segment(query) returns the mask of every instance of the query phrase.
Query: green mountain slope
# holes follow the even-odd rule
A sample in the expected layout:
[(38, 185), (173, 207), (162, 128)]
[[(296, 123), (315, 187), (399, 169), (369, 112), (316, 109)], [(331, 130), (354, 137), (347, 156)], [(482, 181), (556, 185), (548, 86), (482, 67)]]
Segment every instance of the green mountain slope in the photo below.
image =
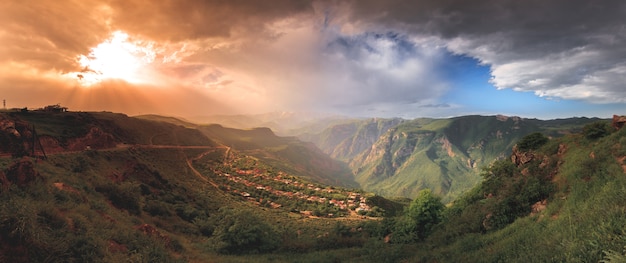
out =
[(300, 139), (313, 142), (332, 157), (344, 161), (348, 162), (361, 153), (369, 148), (378, 140), (381, 135), (385, 133), (391, 128), (396, 126), (405, 120), (397, 119), (382, 119), (354, 120), (344, 123), (340, 123), (327, 128), (319, 133), (308, 133), (297, 135)]
[(581, 134), (574, 134), (550, 140), (543, 145), (539, 144), (528, 150), (515, 150), (510, 159), (503, 159), (482, 172), (483, 181), (470, 192), (464, 195), (445, 211), (443, 221), (423, 244), (427, 249), (417, 249), (418, 254), (411, 260), (417, 262), (620, 262), (625, 261), (626, 234), (623, 227), (626, 222), (624, 214), (626, 187), (626, 128), (616, 131), (605, 123), (589, 127)]
[(356, 180), (363, 189), (387, 196), (396, 196), (413, 197), (421, 190), (426, 188), (431, 189), (447, 201), (451, 201), (460, 194), (468, 190), (479, 182), (478, 168), (487, 165), (496, 159), (506, 157), (510, 152), (511, 147), (524, 135), (537, 131), (542, 131), (553, 136), (561, 136), (569, 131), (578, 129), (596, 119), (577, 118), (549, 121), (500, 116), (463, 116), (449, 119), (417, 119), (408, 121), (392, 120), (371, 120), (333, 126), (316, 136), (303, 137), (316, 143), (321, 149), (337, 158), (349, 161)]
[[(200, 131), (205, 135), (221, 144), (255, 157), (282, 169), (314, 181), (336, 186), (353, 187), (359, 186), (354, 180), (347, 165), (330, 157), (313, 144), (302, 141), (295, 137), (289, 137), (277, 136), (271, 129), (264, 127), (241, 129), (227, 127), (217, 124), (199, 125), (175, 118), (152, 115), (144, 115), (137, 118), (170, 123), (194, 128)], [(289, 116), (292, 123), (295, 117)]]
[[(386, 213), (376, 206), (384, 207), (390, 214), (400, 213), (404, 205), (359, 191), (324, 185), (311, 181), (271, 163), (218, 143), (226, 141), (228, 132), (237, 132), (254, 145), (244, 151), (256, 151), (260, 147), (278, 147), (293, 139), (280, 139), (266, 129), (247, 131), (230, 131), (210, 126), (211, 132), (224, 134), (210, 141), (201, 131), (167, 123), (144, 120), (111, 113), (61, 113), (29, 112), (23, 113), (0, 114), (0, 139), (2, 146), (0, 157), (0, 262), (246, 262), (259, 260), (257, 253), (280, 253), (286, 262), (302, 259), (302, 254), (332, 248), (361, 247), (367, 240), (367, 234), (355, 230), (364, 222), (377, 222), (370, 217)], [(34, 155), (30, 150), (33, 146), (32, 140), (36, 142)], [(45, 158), (41, 147), (48, 152)]]
[(306, 143), (301, 141), (294, 137), (283, 137), (277, 136), (268, 128), (256, 128), (247, 130), (243, 130), (224, 127), (220, 125), (215, 124), (198, 126), (198, 129), (211, 138), (213, 138), (225, 145), (249, 155), (254, 156), (274, 166), (314, 181), (321, 182), (326, 184), (350, 187), (358, 186), (353, 180), (349, 169), (346, 164), (333, 159), (324, 153), (312, 143)]

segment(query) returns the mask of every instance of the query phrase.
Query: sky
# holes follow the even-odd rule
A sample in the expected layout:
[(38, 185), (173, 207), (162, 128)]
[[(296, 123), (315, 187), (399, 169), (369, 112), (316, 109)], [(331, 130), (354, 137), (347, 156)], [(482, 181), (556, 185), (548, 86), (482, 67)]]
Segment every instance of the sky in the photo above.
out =
[(114, 111), (131, 115), (158, 114), (183, 117), (222, 114), (257, 114), (269, 112), (315, 112), (360, 117), (446, 117), (475, 114), (488, 115), (499, 114), (544, 119), (580, 116), (609, 118), (614, 114), (626, 115), (626, 0), (475, 0), (471, 1), (451, 0), (267, 0), (161, 0), (5, 0), (0, 2), (0, 97), (8, 108), (37, 108), (57, 103), (76, 111)]

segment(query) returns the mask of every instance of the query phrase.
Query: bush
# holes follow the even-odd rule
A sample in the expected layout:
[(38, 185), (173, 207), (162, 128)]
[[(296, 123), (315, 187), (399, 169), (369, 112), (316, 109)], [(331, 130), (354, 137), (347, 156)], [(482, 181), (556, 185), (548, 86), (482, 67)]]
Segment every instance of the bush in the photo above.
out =
[(157, 201), (152, 200), (147, 202), (143, 209), (145, 211), (149, 213), (150, 215), (155, 216), (170, 216), (171, 214), (166, 204)]
[(537, 149), (548, 142), (549, 140), (546, 136), (541, 133), (537, 132), (524, 136), (517, 144), (518, 148), (521, 151), (526, 151), (535, 150)]
[(611, 128), (608, 122), (600, 121), (599, 121), (587, 125), (583, 127), (583, 135), (588, 139), (594, 140), (597, 139), (604, 137), (610, 134), (611, 132)]
[(441, 222), (442, 216), (442, 212), (445, 207), (441, 202), (439, 197), (433, 195), (429, 189), (426, 189), (419, 192), (417, 198), (410, 203), (406, 217), (397, 221), (394, 231), (394, 242), (401, 243), (407, 243), (422, 240), (430, 234), (434, 226)]
[(215, 247), (217, 252), (225, 254), (260, 253), (273, 251), (279, 247), (279, 236), (273, 228), (263, 220), (250, 211), (238, 211), (222, 209), (223, 217), (215, 231), (214, 236), (219, 243)]

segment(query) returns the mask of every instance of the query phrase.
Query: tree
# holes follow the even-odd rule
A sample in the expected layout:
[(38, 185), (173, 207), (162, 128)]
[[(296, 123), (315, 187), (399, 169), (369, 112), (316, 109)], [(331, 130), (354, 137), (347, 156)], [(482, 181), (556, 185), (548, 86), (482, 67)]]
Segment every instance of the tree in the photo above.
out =
[(441, 220), (442, 211), (444, 210), (445, 206), (441, 203), (440, 198), (432, 194), (431, 190), (426, 189), (419, 192), (417, 198), (411, 202), (408, 211), (406, 220), (399, 226), (404, 233), (412, 232), (411, 236), (418, 240), (422, 240), (429, 235), (433, 227), (438, 224)]

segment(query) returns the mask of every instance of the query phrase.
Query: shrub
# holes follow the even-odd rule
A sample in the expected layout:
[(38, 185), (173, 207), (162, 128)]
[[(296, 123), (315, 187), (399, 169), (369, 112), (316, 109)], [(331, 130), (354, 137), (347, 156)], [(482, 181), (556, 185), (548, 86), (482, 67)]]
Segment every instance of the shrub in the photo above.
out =
[(528, 135), (527, 135), (520, 140), (517, 144), (519, 150), (522, 151), (536, 150), (537, 149), (548, 142), (549, 140), (546, 136), (541, 133), (537, 132), (536, 132)]
[(594, 140), (597, 139), (601, 138), (610, 134), (611, 132), (611, 128), (608, 122), (600, 121), (583, 126), (583, 135), (588, 139)]
[(224, 215), (217, 228), (214, 235), (219, 241), (216, 248), (217, 252), (227, 254), (254, 253), (260, 253), (272, 251), (279, 247), (279, 236), (273, 228), (263, 220), (253, 213), (249, 211), (237, 211), (222, 209)]
[(145, 206), (144, 206), (143, 210), (147, 212), (151, 215), (154, 216), (170, 216), (171, 214), (169, 210), (165, 204), (158, 201), (150, 200), (152, 201), (147, 201)]

